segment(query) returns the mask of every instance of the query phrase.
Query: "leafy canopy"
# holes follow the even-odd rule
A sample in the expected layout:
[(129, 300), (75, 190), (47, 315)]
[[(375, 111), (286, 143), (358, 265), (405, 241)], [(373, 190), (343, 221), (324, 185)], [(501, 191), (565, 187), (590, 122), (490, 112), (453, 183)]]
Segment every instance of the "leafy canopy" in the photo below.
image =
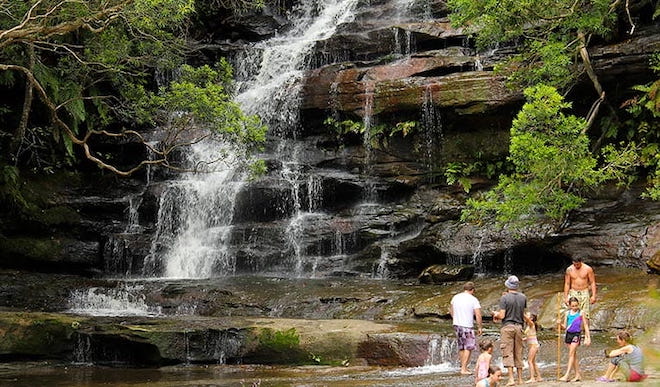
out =
[(509, 161), (515, 166), (513, 174), (500, 176), (498, 185), (480, 198), (469, 199), (462, 220), (478, 221), (493, 216), (498, 223), (520, 226), (537, 222), (542, 215), (556, 221), (562, 221), (570, 211), (577, 208), (584, 203), (582, 193), (612, 179), (623, 180), (625, 169), (637, 163), (633, 144), (624, 152), (616, 152), (608, 146), (603, 164), (590, 151), (588, 138), (584, 132), (586, 120), (563, 112), (571, 106), (552, 86), (538, 85), (525, 90), (526, 102), (512, 123)]
[(455, 25), (462, 26), (472, 33), (476, 33), (476, 41), (479, 48), (483, 49), (503, 44), (520, 44), (519, 54), (515, 56), (505, 65), (498, 68), (511, 74), (511, 80), (519, 84), (526, 86), (542, 83), (562, 89), (571, 85), (579, 74), (578, 70), (570, 66), (574, 64), (577, 52), (585, 44), (588, 36), (592, 35), (607, 36), (617, 16), (613, 11), (615, 3), (610, 0), (592, 0), (586, 1), (564, 0), (447, 0), (452, 13), (449, 17)]
[[(81, 154), (101, 167), (122, 175), (130, 174), (146, 164), (158, 164), (168, 167), (177, 167), (168, 156), (175, 149), (215, 133), (230, 141), (256, 143), (263, 141), (265, 129), (255, 117), (246, 117), (230, 99), (231, 83), (231, 69), (226, 61), (220, 61), (215, 69), (205, 65), (198, 69), (184, 65), (190, 46), (187, 41), (187, 25), (195, 10), (195, 0), (35, 0), (4, 2), (0, 18), (0, 81), (11, 94), (25, 98), (0, 99), (0, 146), (4, 149), (2, 163), (29, 166), (39, 171), (59, 165), (61, 152), (69, 156), (67, 162), (72, 162), (74, 155)], [(155, 154), (153, 158), (128, 167), (116, 164), (115, 156), (94, 151), (92, 138), (97, 137), (131, 137), (145, 143)], [(158, 148), (147, 144), (139, 131), (146, 125), (156, 125), (168, 131)], [(228, 6), (246, 7), (259, 2), (243, 1), (227, 1)], [(76, 145), (82, 153), (73, 153)]]
[[(517, 54), (495, 68), (507, 75), (510, 86), (524, 88), (527, 101), (511, 127), (510, 161), (515, 169), (513, 173), (500, 176), (498, 185), (482, 197), (470, 200), (463, 219), (480, 222), (493, 216), (500, 223), (517, 225), (535, 222), (540, 216), (560, 221), (583, 203), (586, 192), (609, 180), (626, 183), (636, 176), (629, 169), (635, 165), (650, 169), (651, 183), (646, 195), (657, 200), (660, 181), (658, 151), (657, 102), (657, 82), (636, 87), (642, 94), (626, 103), (627, 112), (612, 107), (590, 62), (589, 45), (595, 35), (607, 40), (617, 20), (617, 10), (623, 6), (628, 11), (628, 4), (617, 0), (448, 0), (452, 22), (475, 34), (479, 49), (493, 48), (502, 45), (515, 45)], [(559, 94), (570, 89), (586, 73), (600, 98), (596, 100), (585, 119), (563, 113), (572, 106)], [(601, 135), (594, 139), (588, 137), (589, 129), (595, 123), (602, 101), (609, 109), (609, 114), (599, 122)], [(631, 34), (634, 29), (632, 17), (620, 22), (629, 24)]]

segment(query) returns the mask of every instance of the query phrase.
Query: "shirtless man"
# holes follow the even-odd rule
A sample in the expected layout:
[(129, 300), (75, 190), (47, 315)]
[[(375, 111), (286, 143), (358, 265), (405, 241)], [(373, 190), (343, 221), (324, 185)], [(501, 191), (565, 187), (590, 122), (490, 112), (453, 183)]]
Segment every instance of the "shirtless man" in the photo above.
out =
[(588, 265), (583, 263), (581, 258), (575, 258), (570, 266), (566, 269), (564, 285), (564, 298), (567, 305), (570, 297), (576, 297), (579, 301), (580, 305), (580, 309), (586, 318), (590, 318), (590, 304), (594, 304), (596, 300), (597, 289), (596, 285), (595, 274), (592, 268)]

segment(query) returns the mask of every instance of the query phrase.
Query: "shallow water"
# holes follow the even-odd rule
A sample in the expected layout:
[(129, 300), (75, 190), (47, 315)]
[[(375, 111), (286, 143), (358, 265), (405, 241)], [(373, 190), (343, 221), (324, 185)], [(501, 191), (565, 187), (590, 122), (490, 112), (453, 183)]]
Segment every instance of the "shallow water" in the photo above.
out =
[[(238, 277), (193, 281), (127, 281), (145, 287), (146, 302), (158, 307), (169, 300), (162, 295), (190, 294), (199, 297), (211, 293), (208, 289), (215, 289), (226, 298), (231, 295), (247, 305), (259, 305), (258, 311), (274, 317), (335, 318), (351, 318), (379, 321), (395, 321), (413, 332), (451, 332), (450, 321), (440, 315), (446, 312), (446, 304), (461, 284), (436, 285), (355, 279), (287, 279)], [(136, 387), (141, 386), (357, 386), (474, 386), (474, 377), (458, 375), (457, 361), (453, 362), (414, 368), (386, 368), (352, 364), (347, 367), (310, 366), (210, 365), (181, 365), (156, 368), (112, 368), (103, 366), (60, 362), (26, 362), (0, 363), (0, 386), (30, 387), (37, 386), (95, 387), (108, 386)], [(594, 331), (592, 346), (580, 348), (579, 355), (584, 381), (569, 386), (594, 385), (593, 379), (601, 375), (607, 364), (602, 355), (603, 348), (614, 348), (613, 329), (627, 327), (643, 334), (640, 346), (657, 354), (646, 362), (652, 377), (642, 385), (660, 385), (658, 354), (660, 350), (660, 332), (657, 324), (637, 329), (639, 323), (647, 323), (657, 317), (657, 278), (634, 270), (596, 268), (600, 299), (595, 310), (599, 320), (612, 324), (610, 329)], [(561, 288), (563, 276), (560, 272), (535, 276), (520, 276), (523, 289), (530, 299), (530, 308), (542, 314), (541, 320), (551, 322), (557, 308), (551, 302)], [(550, 329), (544, 329), (538, 334), (542, 341), (539, 364), (547, 381), (536, 385), (563, 386), (567, 383), (548, 382), (557, 378), (557, 349), (556, 334), (549, 324)], [(479, 298), (485, 311), (495, 305), (503, 289), (503, 276), (476, 277)], [(495, 339), (499, 333), (499, 325), (486, 321), (484, 334)], [(226, 309), (218, 308), (210, 312), (208, 319), (224, 315)], [(566, 350), (561, 348), (561, 372), (566, 361)], [(192, 316), (176, 316), (185, 325)], [(497, 346), (494, 354), (495, 364), (499, 362), (500, 354)], [(472, 365), (478, 353), (472, 353)], [(154, 288), (170, 290), (156, 292)], [(36, 305), (46, 304), (38, 299)], [(194, 300), (183, 299), (189, 304)], [(525, 368), (524, 377), (529, 377)]]
[[(10, 370), (11, 366), (5, 365), (0, 371), (0, 386), (30, 387), (39, 386), (93, 387), (110, 386), (133, 387), (218, 386), (345, 386), (349, 387), (368, 386), (469, 386), (475, 385), (473, 376), (458, 376), (456, 367), (432, 366), (402, 369), (396, 369), (369, 367), (349, 367), (345, 368), (309, 366), (304, 367), (236, 366), (225, 365), (164, 367), (157, 369), (115, 369), (99, 367), (53, 365), (43, 363), (31, 365), (29, 369), (22, 365), (19, 370)], [(597, 384), (594, 380), (602, 371), (599, 366), (594, 370), (583, 370), (583, 383), (570, 383), (569, 386), (587, 386)], [(532, 385), (559, 386), (568, 384), (554, 381), (551, 365), (541, 369), (547, 381)], [(659, 386), (660, 382), (658, 375), (652, 375), (642, 386)], [(622, 383), (613, 383), (608, 385), (625, 385)]]
[[(86, 387), (117, 386), (125, 387), (226, 386), (345, 386), (349, 387), (368, 386), (474, 386), (474, 376), (459, 376), (456, 362), (429, 366), (409, 368), (358, 366), (337, 367), (323, 366), (288, 366), (236, 365), (183, 365), (154, 368), (114, 368), (80, 364), (72, 364), (48, 362), (31, 362), (27, 363), (7, 363), (0, 365), (0, 386), (29, 387), (39, 386)], [(611, 340), (608, 336), (595, 333), (593, 345), (579, 349), (579, 356), (583, 379), (582, 383), (571, 383), (570, 386), (587, 386), (597, 384), (592, 380), (601, 375), (607, 364), (601, 353)], [(557, 370), (555, 340), (543, 340), (539, 358), (539, 366), (546, 381), (532, 385), (561, 386), (567, 383), (555, 382)], [(654, 366), (648, 370), (652, 376), (641, 386), (660, 386), (660, 377)], [(562, 348), (562, 372), (565, 363), (566, 351)], [(494, 354), (495, 364), (499, 363), (499, 353)], [(473, 352), (471, 362), (473, 366), (477, 354)], [(529, 377), (526, 366), (522, 376)], [(496, 326), (489, 326), (489, 331), (496, 331)]]

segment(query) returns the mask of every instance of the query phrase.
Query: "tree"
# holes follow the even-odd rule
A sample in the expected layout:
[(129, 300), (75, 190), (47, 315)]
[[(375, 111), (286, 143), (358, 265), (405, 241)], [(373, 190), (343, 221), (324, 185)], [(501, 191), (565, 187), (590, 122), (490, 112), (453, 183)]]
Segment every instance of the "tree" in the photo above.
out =
[[(265, 129), (255, 117), (246, 117), (231, 99), (231, 68), (222, 60), (215, 69), (207, 66), (197, 69), (182, 67), (187, 53), (186, 36), (186, 22), (194, 11), (195, 0), (56, 0), (0, 1), (0, 81), (13, 96), (22, 95), (22, 102), (4, 98), (0, 115), (4, 164), (29, 165), (39, 168), (52, 167), (55, 161), (48, 157), (58, 150), (64, 152), (70, 162), (74, 155), (74, 146), (81, 147), (83, 156), (100, 167), (121, 175), (129, 175), (147, 164), (178, 168), (171, 156), (173, 150), (214, 133), (234, 141), (256, 143), (263, 141)], [(123, 168), (112, 161), (112, 155), (104, 155), (94, 150), (94, 144), (98, 137), (129, 137), (145, 144), (153, 156), (134, 165)], [(147, 142), (139, 131), (143, 126), (158, 126), (166, 130), (163, 140), (156, 147)], [(158, 75), (166, 79), (164, 84), (154, 83)], [(240, 1), (235, 3), (242, 6), (249, 2)]]
[(589, 138), (585, 135), (586, 120), (563, 112), (571, 106), (554, 88), (546, 85), (538, 85), (525, 90), (527, 101), (514, 120), (511, 128), (510, 159), (516, 170), (510, 175), (501, 175), (497, 186), (488, 192), (483, 199), (469, 199), (463, 215), (464, 220), (480, 221), (485, 217), (493, 216), (498, 223), (519, 226), (535, 223), (542, 216), (561, 223), (570, 211), (579, 207), (585, 200), (581, 194), (608, 180), (624, 180), (626, 170), (637, 163), (636, 147), (632, 142), (622, 151), (617, 151), (612, 147), (606, 147), (603, 163), (599, 162), (589, 149)]
[[(501, 223), (524, 223), (535, 220), (541, 214), (561, 223), (570, 211), (583, 203), (586, 190), (611, 179), (626, 181), (628, 176), (622, 172), (634, 165), (644, 164), (643, 152), (658, 145), (649, 133), (639, 130), (629, 136), (622, 136), (622, 110), (614, 108), (606, 98), (606, 93), (591, 63), (588, 47), (595, 38), (606, 39), (610, 36), (619, 16), (625, 14), (629, 28), (628, 33), (632, 34), (636, 27), (630, 16), (630, 2), (617, 0), (448, 0), (453, 24), (465, 27), (476, 35), (477, 47), (484, 48), (499, 44), (516, 44), (519, 52), (495, 69), (507, 75), (511, 87), (528, 88), (525, 93), (528, 100), (511, 128), (510, 160), (514, 165), (515, 173), (500, 176), (498, 186), (480, 200), (470, 200), (463, 218), (478, 221), (492, 215)], [(572, 88), (585, 73), (595, 90), (593, 106), (582, 120), (561, 112), (571, 106), (558, 96)], [(588, 137), (604, 102), (610, 113), (599, 123), (600, 133), (593, 139)], [(642, 0), (635, 3), (644, 4), (649, 1)]]

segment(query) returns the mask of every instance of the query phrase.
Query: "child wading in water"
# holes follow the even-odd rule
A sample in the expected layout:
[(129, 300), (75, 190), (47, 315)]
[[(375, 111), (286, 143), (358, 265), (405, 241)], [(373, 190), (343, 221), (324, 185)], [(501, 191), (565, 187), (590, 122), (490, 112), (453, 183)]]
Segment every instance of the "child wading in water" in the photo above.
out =
[(474, 381), (478, 382), (483, 379), (488, 377), (489, 373), (490, 364), (492, 357), (494, 346), (492, 341), (488, 339), (482, 339), (479, 344), (481, 352), (476, 362), (475, 372), (476, 380)]
[(631, 344), (631, 335), (626, 331), (619, 331), (616, 337), (616, 341), (620, 348), (613, 350), (609, 352), (605, 351), (605, 356), (611, 359), (607, 369), (604, 375), (595, 380), (605, 382), (615, 382), (614, 375), (619, 369), (623, 372), (628, 382), (638, 382), (642, 381), (648, 376), (644, 374), (643, 355), (641, 350), (638, 346)]
[(530, 371), (530, 379), (525, 382), (530, 383), (543, 381), (536, 361), (536, 357), (540, 346), (537, 336), (538, 325), (537, 320), (538, 316), (535, 314), (530, 314), (529, 317), (530, 325), (529, 322), (524, 332), (528, 348), (528, 363)]
[(564, 376), (559, 379), (561, 381), (568, 381), (571, 371), (574, 370), (576, 376), (569, 381), (573, 382), (581, 380), (581, 375), (579, 369), (579, 362), (577, 356), (577, 349), (580, 344), (582, 329), (585, 333), (584, 344), (588, 346), (591, 341), (588, 320), (582, 316), (579, 306), (578, 298), (572, 297), (569, 300), (569, 309), (566, 313), (562, 323), (561, 327), (566, 329), (565, 342), (568, 346), (569, 352), (567, 370)]
[(502, 375), (502, 372), (499, 366), (492, 366), (488, 368), (488, 376), (476, 383), (476, 387), (496, 387), (497, 383), (500, 379)]

